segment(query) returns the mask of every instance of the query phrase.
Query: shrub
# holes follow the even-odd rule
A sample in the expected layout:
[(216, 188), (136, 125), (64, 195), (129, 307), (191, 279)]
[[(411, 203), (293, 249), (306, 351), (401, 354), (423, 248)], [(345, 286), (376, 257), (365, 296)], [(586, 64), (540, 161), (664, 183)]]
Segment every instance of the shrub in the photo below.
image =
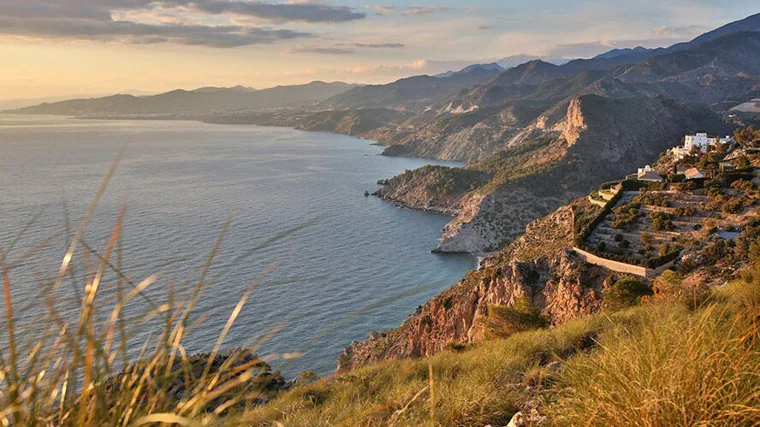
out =
[(668, 300), (681, 303), (693, 310), (706, 305), (711, 299), (711, 294), (709, 288), (703, 285), (689, 286), (684, 285), (681, 275), (678, 273), (667, 269), (663, 274), (654, 281), (653, 288), (655, 298)]
[(625, 226), (630, 225), (636, 222), (640, 215), (639, 210), (640, 205), (637, 203), (630, 203), (613, 209), (614, 217), (613, 216), (612, 226), (619, 229)]
[(600, 241), (597, 245), (597, 249), (600, 251), (604, 251), (606, 248), (606, 243), (604, 241)]
[(645, 232), (640, 235), (640, 239), (641, 243), (648, 245), (652, 244), (653, 238), (653, 234), (649, 232)]
[(650, 213), (650, 218), (652, 222), (652, 228), (656, 231), (668, 231), (673, 229), (672, 216), (666, 213), (660, 212), (654, 212)]
[(722, 212), (729, 214), (739, 214), (743, 212), (744, 206), (744, 202), (742, 198), (732, 198), (722, 204)]
[(635, 279), (629, 278), (618, 280), (618, 281), (610, 287), (604, 290), (602, 304), (603, 309), (607, 311), (616, 311), (636, 305), (638, 305), (643, 296), (653, 295), (653, 292), (647, 284)]
[(545, 327), (549, 324), (541, 314), (540, 309), (533, 304), (528, 298), (522, 297), (517, 297), (512, 307), (493, 305), (488, 307), (487, 335), (492, 338), (504, 338), (518, 332)]

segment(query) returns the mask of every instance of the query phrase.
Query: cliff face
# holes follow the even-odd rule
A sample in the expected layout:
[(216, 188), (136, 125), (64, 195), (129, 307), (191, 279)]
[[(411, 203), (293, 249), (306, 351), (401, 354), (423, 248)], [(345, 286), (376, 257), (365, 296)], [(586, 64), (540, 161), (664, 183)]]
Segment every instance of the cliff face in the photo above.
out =
[(338, 371), (345, 371), (379, 360), (397, 358), (427, 356), (437, 353), (451, 343), (471, 343), (483, 340), (489, 305), (512, 306), (517, 298), (524, 297), (532, 301), (552, 323), (556, 324), (599, 310), (601, 291), (610, 274), (607, 270), (584, 263), (566, 249), (571, 246), (574, 214), (572, 207), (567, 206), (535, 222), (526, 230), (526, 234), (500, 253), (488, 258), (481, 270), (470, 272), (464, 280), (425, 304), (398, 329), (372, 336), (369, 341), (352, 343), (339, 358)]

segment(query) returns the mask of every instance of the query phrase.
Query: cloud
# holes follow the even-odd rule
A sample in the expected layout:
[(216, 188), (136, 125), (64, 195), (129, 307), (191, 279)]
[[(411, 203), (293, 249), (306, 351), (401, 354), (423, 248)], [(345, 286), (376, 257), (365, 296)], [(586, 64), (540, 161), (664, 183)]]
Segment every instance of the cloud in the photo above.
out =
[(347, 45), (349, 45), (357, 48), (370, 49), (393, 49), (404, 48), (406, 45), (399, 43), (351, 43)]
[[(259, 1), (224, 0), (3, 0), (0, 9), (0, 35), (30, 38), (81, 41), (116, 42), (135, 44), (171, 43), (187, 45), (225, 48), (270, 43), (291, 39), (313, 37), (312, 33), (283, 29), (272, 29), (245, 22), (245, 17), (278, 22), (340, 23), (364, 18), (365, 14), (345, 6), (336, 6), (312, 2), (266, 3)], [(174, 12), (184, 14), (191, 13), (193, 18), (184, 20), (177, 17), (172, 21)]]
[(690, 26), (675, 27), (663, 26), (652, 29), (652, 34), (657, 36), (664, 37), (668, 36), (675, 37), (695, 37), (707, 31), (709, 29), (703, 26), (697, 25), (688, 25)]
[(286, 51), (286, 53), (293, 54), (316, 54), (339, 55), (350, 55), (355, 53), (355, 51), (348, 49), (337, 47), (322, 47), (304, 46), (290, 49)]
[(367, 6), (367, 8), (374, 11), (376, 15), (383, 16), (392, 13), (396, 11), (396, 9), (394, 6), (384, 5), (369, 5), (371, 6)]
[(158, 2), (190, 7), (194, 9), (212, 14), (228, 13), (245, 16), (251, 16), (267, 20), (289, 22), (297, 21), (317, 23), (329, 23), (346, 22), (365, 18), (365, 14), (344, 6), (335, 6), (319, 3), (268, 3), (247, 1), (205, 0), (190, 1), (184, 0), (164, 0)]
[(433, 6), (417, 7), (411, 7), (404, 10), (403, 14), (407, 16), (421, 16), (444, 11), (448, 10), (448, 6), (438, 5)]
[(74, 19), (29, 19), (19, 20), (0, 16), (0, 34), (36, 38), (67, 40), (80, 40), (110, 42), (116, 41), (133, 44), (175, 43), (184, 45), (226, 48), (271, 43), (282, 40), (311, 37), (313, 34), (283, 29), (273, 29), (230, 26), (180, 25), (175, 24), (157, 25), (137, 23), (128, 21), (105, 21)]

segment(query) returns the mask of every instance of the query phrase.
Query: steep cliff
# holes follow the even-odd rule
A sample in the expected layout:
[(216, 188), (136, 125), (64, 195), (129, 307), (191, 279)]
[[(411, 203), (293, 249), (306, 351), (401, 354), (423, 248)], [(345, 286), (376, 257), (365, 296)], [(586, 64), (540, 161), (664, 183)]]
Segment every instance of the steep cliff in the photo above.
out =
[(352, 343), (339, 358), (338, 371), (346, 371), (378, 360), (432, 355), (449, 345), (477, 342), (484, 339), (490, 306), (509, 306), (514, 304), (517, 298), (526, 298), (541, 309), (542, 314), (555, 325), (582, 315), (592, 313), (599, 309), (602, 288), (614, 275), (605, 269), (584, 263), (568, 250), (572, 245), (574, 218), (594, 210), (594, 206), (581, 200), (532, 223), (526, 230), (525, 235), (500, 252), (486, 259), (481, 270), (470, 272), (464, 280), (420, 307), (400, 328), (372, 336), (369, 341)]

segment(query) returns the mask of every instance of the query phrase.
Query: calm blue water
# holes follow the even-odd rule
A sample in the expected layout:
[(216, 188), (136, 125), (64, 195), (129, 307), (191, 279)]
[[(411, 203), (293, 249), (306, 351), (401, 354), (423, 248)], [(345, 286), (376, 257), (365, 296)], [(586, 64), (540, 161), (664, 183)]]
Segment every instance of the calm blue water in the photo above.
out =
[[(401, 209), (374, 197), (365, 198), (362, 192), (378, 188), (375, 181), (430, 162), (425, 160), (379, 156), (381, 149), (356, 138), (275, 128), (200, 124), (192, 122), (116, 121), (85, 121), (56, 118), (0, 116), (0, 248), (5, 249), (37, 213), (42, 213), (8, 255), (8, 262), (18, 259), (37, 244), (46, 243), (11, 274), (12, 293), (19, 321), (37, 324), (43, 312), (39, 280), (55, 276), (66, 246), (66, 211), (74, 227), (80, 221), (117, 152), (124, 146), (125, 156), (86, 234), (87, 244), (104, 249), (120, 207), (127, 206), (124, 230), (124, 269), (135, 282), (157, 272), (160, 280), (147, 291), (152, 298), (164, 299), (172, 281), (180, 289), (203, 262), (229, 215), (234, 215), (221, 250), (210, 270), (210, 282), (199, 301), (197, 313), (209, 315), (184, 343), (190, 352), (210, 349), (241, 294), (274, 262), (277, 268), (265, 276), (236, 321), (224, 347), (250, 346), (279, 325), (284, 327), (258, 351), (289, 375), (308, 368), (322, 374), (333, 371), (338, 353), (353, 340), (365, 339), (370, 331), (397, 327), (408, 314), (435, 294), (457, 282), (475, 263), (471, 257), (430, 254), (448, 218)], [(62, 304), (73, 310), (78, 304), (74, 283), (65, 283)], [(111, 281), (107, 281), (101, 298), (106, 307), (113, 292)], [(130, 316), (145, 311), (147, 303), (138, 301), (129, 307)], [(264, 249), (249, 255), (249, 251), (275, 237), (282, 237)], [(86, 260), (80, 252), (75, 259), (80, 277)]]

